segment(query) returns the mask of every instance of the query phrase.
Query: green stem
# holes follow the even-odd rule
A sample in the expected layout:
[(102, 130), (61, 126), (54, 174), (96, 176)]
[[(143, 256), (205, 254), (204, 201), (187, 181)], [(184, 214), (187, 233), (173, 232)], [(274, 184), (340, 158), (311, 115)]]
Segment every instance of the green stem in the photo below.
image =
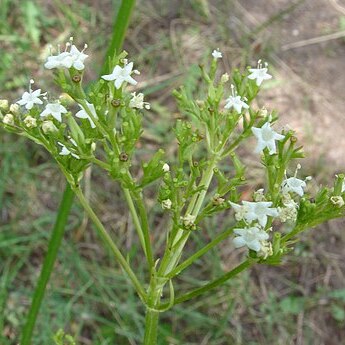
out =
[(135, 6), (136, 0), (123, 0), (120, 7), (114, 24), (113, 29), (112, 39), (106, 54), (105, 61), (104, 65), (103, 65), (101, 74), (105, 74), (109, 72), (110, 67), (108, 64), (109, 59), (111, 59), (117, 54), (118, 54), (123, 44), (126, 31), (128, 27), (131, 14)]
[(97, 230), (99, 235), (114, 255), (122, 267), (128, 275), (142, 301), (145, 302), (146, 298), (146, 294), (144, 289), (135, 274), (117, 246), (113, 241), (110, 236), (107, 232), (97, 216), (89, 205), (80, 188), (75, 188), (74, 191), (80, 202), (87, 213), (89, 217), (93, 222)]
[[(181, 296), (176, 298), (174, 301), (174, 305), (178, 304), (198, 296), (207, 292), (221, 285), (228, 280), (231, 279), (238, 274), (253, 265), (255, 262), (248, 259), (237, 266), (232, 270), (226, 273), (217, 279), (199, 288), (193, 290)], [(162, 305), (161, 308), (165, 307), (165, 305)]]
[(145, 244), (145, 240), (141, 225), (132, 198), (128, 189), (124, 188), (123, 187), (123, 191), (132, 216), (133, 222), (137, 231), (138, 236), (142, 247), (147, 258), (147, 250)]
[(227, 237), (233, 233), (233, 228), (230, 228), (220, 234), (204, 247), (195, 253), (182, 263), (179, 265), (174, 269), (167, 275), (165, 277), (170, 279), (177, 275), (183, 270), (185, 269), (193, 263), (200, 257), (205, 254), (211, 249), (227, 238)]
[(39, 279), (38, 280), (36, 288), (34, 292), (32, 301), (25, 326), (24, 326), (20, 344), (23, 345), (30, 345), (34, 328), (42, 301), (44, 296), (45, 290), (51, 274), (63, 236), (68, 217), (73, 201), (74, 194), (69, 185), (67, 185), (63, 195), (50, 241), (49, 241), (47, 253), (43, 263)]
[(147, 307), (146, 311), (145, 324), (145, 328), (144, 345), (155, 345), (157, 342), (158, 325), (159, 317), (159, 312), (148, 307)]

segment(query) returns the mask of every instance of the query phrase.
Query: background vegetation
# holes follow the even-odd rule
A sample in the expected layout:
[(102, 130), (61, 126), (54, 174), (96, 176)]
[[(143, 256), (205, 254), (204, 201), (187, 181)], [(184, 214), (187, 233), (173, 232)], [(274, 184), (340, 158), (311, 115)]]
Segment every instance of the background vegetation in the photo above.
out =
[[(259, 57), (270, 61), (275, 78), (266, 84), (259, 105), (278, 109), (281, 114), (281, 125), (296, 128), (309, 156), (303, 168), (306, 175), (314, 175), (314, 184), (326, 182), (334, 173), (345, 170), (344, 155), (345, 127), (343, 118), (344, 100), (344, 39), (340, 37), (345, 29), (345, 9), (334, 0), (277, 1), (249, 0), (244, 1), (226, 0), (145, 0), (138, 3), (127, 37), (125, 47), (141, 73), (140, 89), (147, 95), (153, 109), (145, 115), (145, 133), (139, 149), (141, 155), (150, 154), (150, 148), (162, 145), (173, 158), (174, 153), (171, 129), (178, 115), (170, 92), (185, 81), (190, 92), (198, 90), (198, 64), (208, 58), (212, 49), (219, 47), (224, 54), (222, 62), (225, 71), (255, 63)], [(239, 344), (300, 344), (340, 344), (345, 338), (345, 242), (344, 221), (337, 221), (306, 233), (293, 252), (280, 267), (257, 266), (206, 297), (175, 307), (163, 320), (160, 330), (160, 344), (207, 344), (216, 345)], [(56, 210), (64, 184), (56, 166), (43, 150), (22, 139), (0, 132), (0, 341), (2, 345), (17, 344), (18, 339), (53, 224)], [(76, 203), (71, 214), (68, 228), (39, 318), (34, 344), (52, 344), (52, 336), (60, 328), (75, 336), (80, 344), (139, 344), (143, 334), (144, 312), (122, 273), (102, 248), (92, 232), (80, 206)], [(43, 90), (54, 88), (50, 73), (44, 70), (42, 62), (48, 53), (48, 44), (64, 43), (72, 34), (78, 44), (89, 43), (89, 56), (86, 72), (86, 81), (98, 76), (119, 1), (27, 0), (0, 0), (0, 98), (18, 99), (26, 87), (31, 76)], [(123, 246), (132, 250), (132, 258), (138, 248), (129, 215), (122, 205), (122, 197), (118, 188), (94, 169), (92, 173), (92, 183), (86, 178), (86, 191), (106, 226)], [(200, 284), (236, 264), (243, 252), (234, 250), (230, 241), (208, 255), (180, 279), (181, 289)], [(152, 211), (150, 220), (154, 231), (161, 234), (160, 241), (164, 241), (165, 220), (151, 195), (146, 202)], [(263, 183), (257, 164), (251, 161), (251, 147), (243, 152), (250, 167), (248, 173), (254, 189)], [(205, 225), (205, 231), (196, 235), (189, 249), (193, 250), (211, 237), (218, 225), (214, 222)], [(141, 272), (140, 256), (135, 267)], [(226, 225), (227, 218), (218, 220)]]

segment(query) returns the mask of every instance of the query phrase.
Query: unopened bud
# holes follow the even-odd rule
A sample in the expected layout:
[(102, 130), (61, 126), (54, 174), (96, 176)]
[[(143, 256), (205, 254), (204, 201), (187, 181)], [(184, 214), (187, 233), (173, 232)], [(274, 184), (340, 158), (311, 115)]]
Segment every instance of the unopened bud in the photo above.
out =
[(225, 83), (229, 81), (230, 77), (228, 73), (226, 73), (222, 75), (221, 78), (221, 83), (225, 84)]
[(91, 150), (93, 153), (96, 149), (96, 144), (97, 143), (93, 142), (91, 144)]
[(167, 200), (163, 200), (161, 205), (163, 209), (171, 209), (172, 203), (170, 199), (165, 199)]
[(18, 115), (20, 111), (20, 106), (17, 104), (11, 104), (9, 109), (12, 114), (14, 115)]
[(37, 120), (31, 116), (30, 115), (28, 116), (24, 119), (24, 123), (27, 128), (33, 128), (37, 127)]
[(44, 121), (42, 124), (42, 130), (44, 133), (45, 134), (54, 133), (58, 131), (57, 127), (56, 127), (52, 121), (48, 120), (49, 121)]
[(14, 116), (11, 114), (6, 114), (3, 119), (3, 123), (7, 125), (13, 126), (14, 124)]
[(163, 172), (169, 172), (170, 170), (170, 166), (166, 163), (165, 163), (162, 168)]
[(3, 99), (1, 100), (0, 101), (0, 110), (4, 112), (7, 112), (9, 107), (9, 103), (8, 100)]

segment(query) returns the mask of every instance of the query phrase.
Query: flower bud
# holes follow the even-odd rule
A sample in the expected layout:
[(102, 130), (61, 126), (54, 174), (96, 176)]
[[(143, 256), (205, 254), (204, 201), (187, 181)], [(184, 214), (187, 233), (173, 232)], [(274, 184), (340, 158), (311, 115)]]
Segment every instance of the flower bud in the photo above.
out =
[(42, 123), (42, 129), (44, 133), (44, 134), (55, 133), (59, 130), (57, 128), (52, 121), (48, 120)]
[(20, 112), (20, 106), (17, 104), (11, 104), (9, 109), (12, 114), (14, 115), (18, 115)]
[(163, 200), (161, 204), (161, 205), (163, 209), (167, 209), (167, 210), (171, 209), (172, 203), (170, 199), (165, 199), (167, 200)]
[(33, 128), (37, 127), (37, 120), (31, 116), (30, 115), (28, 116), (24, 119), (24, 123), (27, 128)]
[(345, 205), (344, 199), (340, 196), (332, 196), (330, 199), (330, 200), (332, 203), (334, 205), (340, 208), (341, 207)]
[(97, 143), (93, 142), (91, 144), (91, 150), (93, 153), (96, 149), (96, 144)]
[(7, 112), (9, 108), (9, 104), (8, 100), (3, 99), (1, 100), (0, 101), (0, 111)]
[(7, 125), (13, 126), (14, 124), (14, 116), (11, 114), (6, 114), (3, 119), (3, 123)]
[(221, 83), (224, 84), (229, 81), (230, 78), (228, 73), (226, 73), (222, 75), (221, 78)]
[(165, 173), (170, 171), (170, 166), (166, 163), (165, 163), (162, 168), (163, 172), (165, 172)]

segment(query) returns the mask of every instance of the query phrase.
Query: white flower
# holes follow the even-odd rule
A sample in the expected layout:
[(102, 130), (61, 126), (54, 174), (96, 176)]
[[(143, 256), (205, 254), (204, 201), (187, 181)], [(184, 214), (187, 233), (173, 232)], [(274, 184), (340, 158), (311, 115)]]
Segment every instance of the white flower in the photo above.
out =
[(72, 66), (79, 71), (84, 69), (85, 68), (84, 61), (89, 56), (83, 53), (84, 51), (87, 47), (86, 43), (84, 46), (84, 49), (81, 51), (79, 51), (75, 45), (72, 45), (70, 50), (70, 54), (73, 62), (72, 61)]
[(236, 95), (236, 93), (234, 89), (234, 85), (231, 85), (232, 93), (232, 95), (228, 98), (224, 101), (226, 101), (226, 105), (224, 107), (225, 109), (229, 109), (233, 108), (235, 109), (237, 113), (241, 113), (242, 109), (242, 108), (247, 109), (250, 107), (243, 101), (242, 101), (240, 96)]
[(66, 108), (60, 104), (58, 103), (48, 103), (45, 108), (45, 109), (40, 115), (41, 117), (45, 117), (49, 115), (52, 115), (57, 121), (62, 122), (62, 114), (64, 114), (68, 112)]
[(165, 163), (162, 168), (163, 172), (165, 172), (165, 173), (170, 171), (170, 166), (166, 163)]
[[(69, 42), (66, 43), (66, 48), (64, 52), (60, 53), (60, 46), (58, 46), (58, 55), (54, 55), (50, 54), (44, 66), (44, 67), (48, 69), (61, 68), (69, 68), (73, 67), (79, 71), (85, 68), (84, 62), (88, 55), (84, 54), (84, 50), (88, 47), (85, 43), (83, 51), (79, 51), (77, 47), (71, 43), (73, 42), (73, 37), (71, 37)], [(71, 49), (68, 51), (69, 47)]]
[(218, 48), (217, 50), (213, 50), (212, 55), (214, 59), (218, 59), (222, 58), (222, 54), (219, 50)]
[[(79, 104), (79, 107), (82, 109), (76, 113), (75, 116), (82, 119), (88, 119), (90, 123), (92, 129), (96, 127), (92, 119), (83, 106)], [(86, 101), (87, 106), (94, 118), (98, 119), (98, 117), (95, 108), (93, 104)]]
[(172, 203), (173, 202), (169, 199), (165, 199), (167, 200), (163, 200), (161, 206), (162, 204), (162, 208), (165, 209), (171, 209)]
[(129, 103), (129, 107), (134, 108), (141, 109), (145, 108), (146, 109), (150, 109), (150, 105), (148, 102), (144, 102), (144, 95), (143, 93), (139, 93), (137, 96), (135, 91), (134, 93), (130, 94), (133, 96)]
[(41, 94), (41, 89), (38, 89), (34, 91), (32, 90), (31, 86), (34, 82), (31, 78), (29, 86), (29, 92), (24, 92), (23, 96), (22, 94), (22, 99), (16, 102), (16, 103), (20, 105), (24, 105), (27, 110), (29, 110), (33, 108), (34, 104), (43, 104), (43, 102), (39, 97), (46, 95), (46, 93)]
[(234, 233), (238, 236), (233, 239), (234, 244), (236, 248), (240, 248), (241, 247), (246, 246), (250, 249), (255, 251), (258, 252), (260, 251), (262, 247), (262, 243), (260, 242), (267, 240), (269, 237), (268, 233), (256, 227), (248, 227), (250, 228), (238, 229), (234, 229)]
[(65, 145), (60, 142), (57, 143), (62, 147), (60, 152), (59, 155), (66, 156), (70, 155), (77, 159), (80, 159), (80, 157), (74, 153), (69, 150)]
[(292, 177), (285, 179), (282, 183), (281, 187), (284, 193), (285, 192), (294, 192), (300, 196), (302, 197), (304, 194), (304, 189), (306, 186), (306, 185), (305, 181), (302, 180), (295, 177)]
[(52, 55), (47, 58), (47, 62), (43, 66), (48, 69), (53, 69), (58, 68), (56, 69), (65, 68), (71, 68), (73, 63), (73, 59), (70, 53), (66, 51), (54, 56)]
[(24, 121), (23, 121), (26, 126), (26, 127), (30, 128), (34, 128), (37, 127), (37, 120), (31, 116), (29, 115), (25, 117)]
[(312, 178), (309, 176), (305, 178), (307, 179), (303, 180), (299, 179), (296, 177), (298, 172), (301, 168), (301, 164), (298, 164), (293, 177), (287, 178), (286, 174), (285, 176), (285, 180), (282, 182), (281, 187), (283, 193), (285, 194), (291, 192), (293, 192), (297, 194), (302, 197), (304, 194), (304, 189), (306, 186), (306, 181), (310, 180)]
[(122, 67), (118, 65), (115, 66), (112, 73), (107, 75), (104, 75), (101, 77), (105, 80), (110, 81), (114, 81), (114, 84), (116, 88), (117, 89), (121, 88), (122, 84), (125, 82), (127, 82), (133, 85), (135, 85), (138, 83), (131, 76), (132, 71), (133, 67), (133, 62), (131, 62)]
[(4, 124), (12, 126), (14, 125), (14, 116), (11, 114), (6, 114), (3, 119), (4, 120), (2, 120)]
[(234, 209), (236, 213), (236, 220), (241, 220), (243, 219), (249, 223), (255, 220), (257, 220), (262, 227), (266, 227), (268, 216), (276, 217), (278, 216), (278, 212), (276, 208), (271, 208), (273, 202), (255, 202), (243, 201), (242, 204), (244, 205), (240, 205), (230, 202), (230, 204)]
[(271, 155), (276, 153), (276, 146), (275, 141), (278, 140), (278, 141), (282, 140), (286, 137), (280, 134), (279, 134), (272, 129), (269, 122), (267, 122), (260, 128), (252, 127), (252, 131), (258, 140), (258, 143), (255, 152), (258, 153), (265, 149), (267, 147), (269, 151), (270, 156)]
[(259, 59), (257, 68), (251, 68), (248, 70), (252, 73), (248, 76), (249, 79), (256, 80), (256, 85), (259, 86), (262, 84), (263, 80), (267, 80), (272, 78), (272, 76), (271, 75), (267, 73), (268, 69), (267, 67), (268, 65), (269, 64), (265, 63), (265, 67), (263, 69), (261, 61)]

